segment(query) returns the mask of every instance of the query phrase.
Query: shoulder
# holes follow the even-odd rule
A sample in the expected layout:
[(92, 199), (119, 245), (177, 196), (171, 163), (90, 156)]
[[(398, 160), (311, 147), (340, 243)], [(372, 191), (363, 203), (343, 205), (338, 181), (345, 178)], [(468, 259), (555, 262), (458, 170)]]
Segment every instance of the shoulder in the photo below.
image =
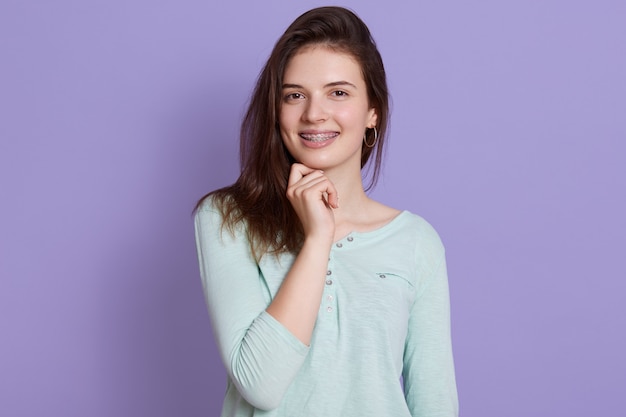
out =
[(386, 205), (374, 200), (370, 200), (372, 209), (371, 210), (373, 219), (372, 224), (379, 227), (372, 227), (372, 229), (383, 228), (389, 227), (393, 229), (402, 229), (413, 235), (425, 244), (431, 243), (437, 245), (441, 245), (441, 241), (438, 234), (434, 228), (429, 222), (419, 215), (406, 210), (402, 210)]
[(429, 275), (439, 268), (442, 263), (445, 262), (445, 248), (439, 234), (433, 226), (425, 219), (421, 216), (405, 210), (394, 220), (394, 225), (395, 233), (400, 236), (407, 246), (411, 248), (412, 256), (415, 261), (415, 266), (420, 273)]
[(209, 194), (202, 199), (198, 204), (195, 210), (194, 210), (196, 217), (200, 215), (201, 216), (206, 215), (210, 213), (218, 213), (221, 211), (219, 202), (217, 201), (217, 197), (213, 194)]
[(223, 217), (219, 208), (216, 203), (214, 196), (210, 195), (206, 197), (199, 203), (194, 212), (194, 222), (197, 231), (201, 231), (203, 234), (211, 230), (222, 227), (223, 221)]
[(430, 248), (435, 251), (444, 251), (444, 246), (439, 234), (433, 226), (425, 219), (419, 215), (405, 210), (398, 217), (400, 227), (413, 235), (417, 245), (424, 248)]
[(207, 196), (199, 203), (194, 212), (194, 221), (197, 227), (201, 227), (205, 228), (211, 226), (221, 226), (223, 223), (223, 219), (222, 212), (214, 195)]
[(231, 206), (232, 198), (228, 195), (222, 195), (211, 193), (203, 198), (198, 204), (194, 211), (194, 216), (196, 221), (209, 219), (223, 223), (225, 219), (231, 217), (230, 214), (234, 211)]
[(423, 217), (408, 210), (399, 210), (370, 199), (371, 217), (375, 219), (370, 226), (374, 231), (373, 235), (388, 243), (393, 242), (394, 247), (414, 248), (416, 252), (427, 255), (440, 258), (444, 251), (444, 247), (439, 235), (433, 226)]
[(214, 194), (210, 194), (201, 201), (196, 208), (194, 214), (194, 219), (196, 227), (206, 230), (220, 230), (225, 228), (233, 234), (242, 231), (239, 229), (245, 229), (241, 222), (230, 221), (227, 219), (233, 219), (233, 210), (228, 207), (228, 202), (229, 196), (218, 196)]
[(194, 217), (194, 221), (196, 244), (200, 250), (207, 253), (211, 251), (222, 254), (224, 256), (239, 256), (243, 254), (249, 255), (250, 247), (247, 230), (243, 221), (235, 222), (228, 222), (224, 214), (225, 209), (221, 204), (221, 200), (215, 196), (211, 195), (203, 199), (196, 209)]

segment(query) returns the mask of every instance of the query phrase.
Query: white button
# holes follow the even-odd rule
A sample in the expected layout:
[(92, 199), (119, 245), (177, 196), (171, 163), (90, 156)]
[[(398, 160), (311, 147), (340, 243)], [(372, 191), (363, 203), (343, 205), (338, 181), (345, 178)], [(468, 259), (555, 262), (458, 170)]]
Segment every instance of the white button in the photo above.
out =
[(336, 243), (336, 247), (341, 248), (343, 246), (342, 243)]
[(332, 295), (328, 295), (327, 298), (328, 301), (332, 301), (333, 300), (333, 296)]
[(332, 283), (332, 280), (328, 279), (330, 280), (326, 280), (326, 285), (332, 285), (333, 281)]
[(329, 313), (333, 311), (332, 307), (328, 306), (330, 307), (327, 307), (327, 312), (329, 312)]
[(347, 239), (347, 241), (352, 242), (354, 238), (352, 236), (348, 236)]
[(329, 269), (326, 274), (327, 274), (327, 276), (331, 275), (332, 273), (331, 269), (330, 271)]

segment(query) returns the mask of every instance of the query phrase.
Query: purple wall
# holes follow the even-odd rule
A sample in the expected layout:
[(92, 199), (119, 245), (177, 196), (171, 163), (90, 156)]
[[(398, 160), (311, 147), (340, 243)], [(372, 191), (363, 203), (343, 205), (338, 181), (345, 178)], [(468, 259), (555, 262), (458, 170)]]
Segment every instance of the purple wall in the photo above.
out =
[[(210, 2), (204, 1), (1, 1), (0, 12), (0, 416), (218, 416), (225, 376), (212, 340), (197, 267), (190, 210), (200, 194), (233, 181), (237, 173), (237, 128), (252, 84), (273, 43), (293, 17), (323, 1)], [(448, 247), (455, 348), (462, 415), (466, 417), (607, 416), (622, 413), (626, 379), (626, 309), (622, 300), (626, 287), (626, 167), (626, 3), (619, 0), (576, 1), (388, 2), (353, 0), (341, 4), (354, 7), (371, 28), (385, 59), (394, 101), (391, 142), (384, 177), (373, 195), (389, 204), (422, 214), (438, 229)]]

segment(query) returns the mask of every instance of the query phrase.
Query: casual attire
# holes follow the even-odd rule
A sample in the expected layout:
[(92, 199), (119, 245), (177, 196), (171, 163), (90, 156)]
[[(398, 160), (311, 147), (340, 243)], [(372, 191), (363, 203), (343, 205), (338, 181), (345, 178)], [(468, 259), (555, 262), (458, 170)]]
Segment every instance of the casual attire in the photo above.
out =
[(294, 254), (266, 255), (257, 263), (251, 254), (244, 224), (239, 225), (232, 234), (222, 226), (222, 217), (210, 198), (199, 208), (195, 219), (197, 247), (204, 289), (217, 343), (229, 377), (222, 417), (264, 416), (279, 417), (453, 417), (459, 414), (450, 335), (448, 286), (444, 250), (438, 235), (422, 217), (404, 211), (382, 228), (370, 232), (350, 234), (334, 244), (330, 254), (322, 299), (310, 346), (305, 345), (265, 311), (295, 259)]

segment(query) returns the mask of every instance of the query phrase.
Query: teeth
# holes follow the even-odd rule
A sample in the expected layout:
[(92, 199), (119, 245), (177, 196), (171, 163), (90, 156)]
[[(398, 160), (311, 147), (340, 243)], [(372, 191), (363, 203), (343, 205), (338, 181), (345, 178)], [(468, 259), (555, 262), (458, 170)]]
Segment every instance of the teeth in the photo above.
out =
[(319, 134), (300, 134), (301, 137), (306, 140), (314, 142), (319, 142), (327, 140), (332, 138), (336, 136), (338, 134), (336, 133), (321, 133)]

